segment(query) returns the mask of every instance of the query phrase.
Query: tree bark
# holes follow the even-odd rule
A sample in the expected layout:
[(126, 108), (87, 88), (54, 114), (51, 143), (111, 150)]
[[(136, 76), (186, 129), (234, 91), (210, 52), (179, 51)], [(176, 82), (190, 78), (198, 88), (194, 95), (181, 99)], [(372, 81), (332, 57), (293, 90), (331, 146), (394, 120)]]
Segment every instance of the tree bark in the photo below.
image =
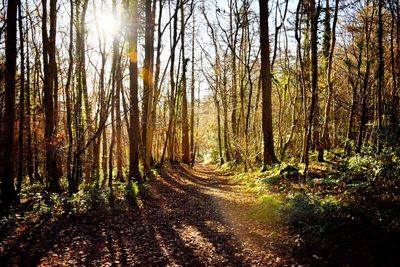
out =
[(190, 116), (190, 152), (191, 162), (195, 163), (194, 162), (195, 155), (194, 154), (194, 124), (195, 102), (195, 67), (194, 69), (195, 64), (194, 59), (195, 61), (195, 17), (193, 13), (192, 22), (192, 39), (191, 68), (191, 95)]
[[(32, 146), (31, 119), (31, 91), (30, 76), (31, 72), (30, 67), (30, 59), (29, 46), (27, 46), (27, 53), (26, 60), (27, 72), (26, 93), (27, 98), (26, 99), (26, 128), (27, 142), (27, 146), (28, 176), (31, 184), (34, 180), (33, 169), (33, 161)], [(27, 40), (28, 38), (28, 21), (26, 18)], [(27, 9), (26, 14), (28, 14), (28, 10)]]
[(57, 157), (55, 132), (54, 97), (53, 99), (54, 87), (54, 74), (56, 73), (54, 61), (55, 57), (55, 37), (56, 29), (55, 31), (56, 23), (56, 0), (50, 0), (50, 36), (48, 36), (47, 29), (47, 0), (42, 0), (42, 8), (43, 8), (42, 25), (43, 55), (44, 85), (43, 90), (44, 94), (45, 124), (46, 163), (46, 176), (49, 188), (52, 192), (59, 192), (60, 190), (58, 166)]
[(149, 136), (152, 132), (151, 112), (152, 108), (153, 90), (153, 68), (154, 46), (154, 25), (152, 7), (152, 0), (145, 0), (145, 15), (146, 19), (145, 30), (145, 56), (143, 68), (143, 98), (142, 121), (142, 154), (144, 171), (144, 175), (146, 176), (150, 173), (151, 155), (152, 149)]
[(129, 180), (133, 180), (137, 182), (141, 182), (141, 175), (139, 169), (139, 124), (138, 91), (138, 66), (137, 60), (138, 56), (137, 49), (137, 33), (138, 29), (137, 22), (138, 24), (137, 14), (138, 10), (137, 1), (133, 1), (131, 9), (132, 13), (130, 21), (130, 29), (128, 37), (129, 45), (129, 54), (130, 60), (129, 66), (130, 88), (130, 112), (129, 147)]
[(18, 150), (18, 166), (17, 185), (16, 190), (19, 195), (22, 186), (24, 171), (24, 137), (25, 125), (24, 121), (25, 117), (25, 75), (24, 40), (23, 28), (22, 13), (22, 5), (21, 0), (19, 0), (18, 7), (19, 30), (20, 54), (20, 84), (19, 115)]
[(187, 89), (187, 81), (186, 76), (187, 64), (188, 60), (185, 57), (185, 22), (184, 9), (184, 5), (182, 5), (180, 11), (181, 9), (181, 44), (183, 64), (182, 65), (182, 80), (181, 84), (182, 96), (182, 108), (181, 112), (182, 120), (182, 162), (186, 164), (190, 164), (189, 130), (188, 123), (188, 112)]
[(378, 118), (377, 133), (377, 143), (378, 153), (382, 148), (382, 144), (381, 140), (382, 136), (381, 136), (383, 128), (383, 119), (382, 96), (384, 88), (383, 89), (384, 77), (384, 58), (383, 35), (383, 17), (382, 12), (384, 1), (382, 0), (378, 0), (378, 30), (377, 34), (378, 44), (378, 69), (377, 73), (378, 79), (377, 94), (377, 114)]
[(270, 68), (270, 59), (268, 19), (268, 1), (263, 0), (259, 0), (260, 14), (260, 26), (261, 64), (262, 94), (262, 116), (263, 140), (264, 144), (263, 151), (264, 155), (263, 160), (264, 169), (268, 165), (270, 165), (278, 162), (274, 150), (273, 132), (272, 121), (272, 109), (271, 96), (272, 86)]
[(8, 1), (7, 14), (7, 28), (6, 45), (5, 80), (5, 94), (4, 99), (5, 103), (5, 107), (2, 125), (2, 159), (3, 168), (1, 191), (1, 199), (4, 204), (9, 205), (17, 200), (17, 196), (14, 185), (14, 151), (13, 146), (14, 128), (15, 112), (16, 72), (16, 61), (17, 55), (16, 42), (17, 0)]
[(307, 136), (305, 147), (305, 174), (307, 175), (309, 164), (309, 150), (312, 133), (318, 150), (319, 144), (319, 137), (317, 116), (318, 108), (318, 98), (317, 94), (318, 86), (318, 55), (317, 44), (318, 12), (315, 7), (315, 1), (311, 0), (309, 3), (309, 14), (311, 26), (311, 30), (310, 34), (311, 40), (311, 102), (310, 111), (308, 119), (308, 123)]

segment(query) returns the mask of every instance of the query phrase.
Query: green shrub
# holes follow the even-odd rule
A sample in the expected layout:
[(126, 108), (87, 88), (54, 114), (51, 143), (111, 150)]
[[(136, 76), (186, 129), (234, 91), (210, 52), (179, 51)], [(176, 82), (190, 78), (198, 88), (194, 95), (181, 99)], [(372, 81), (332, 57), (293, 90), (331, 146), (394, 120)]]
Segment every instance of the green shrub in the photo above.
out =
[(341, 166), (339, 170), (341, 175), (341, 179), (349, 183), (362, 182), (367, 182), (375, 184), (390, 184), (392, 185), (399, 184), (400, 180), (400, 153), (392, 148), (385, 148), (378, 154), (372, 146), (363, 150), (363, 154), (353, 156)]
[(133, 206), (137, 206), (138, 202), (139, 194), (139, 189), (138, 185), (134, 182), (133, 181), (129, 181), (125, 188), (125, 197), (128, 202), (129, 205)]
[(281, 222), (282, 214), (285, 208), (285, 203), (279, 199), (280, 198), (276, 195), (263, 194), (263, 195), (258, 198), (256, 204), (252, 210), (251, 211), (251, 212), (255, 217), (266, 221), (273, 224), (276, 224)]

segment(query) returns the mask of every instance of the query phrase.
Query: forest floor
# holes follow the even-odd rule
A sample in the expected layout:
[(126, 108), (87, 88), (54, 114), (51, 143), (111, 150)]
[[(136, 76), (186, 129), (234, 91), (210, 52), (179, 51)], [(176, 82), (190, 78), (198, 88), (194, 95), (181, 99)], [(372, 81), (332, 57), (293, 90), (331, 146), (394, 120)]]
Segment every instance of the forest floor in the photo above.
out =
[(193, 168), (177, 165), (157, 173), (149, 184), (149, 194), (137, 205), (126, 205), (117, 201), (106, 204), (101, 202), (98, 206), (83, 213), (65, 212), (60, 216), (45, 215), (34, 221), (23, 221), (15, 227), (0, 227), (0, 266), (8, 266), (152, 266), (283, 266), (332, 265), (311, 252), (306, 255), (296, 253), (298, 238), (288, 227), (269, 224), (250, 216), (249, 212), (256, 201), (256, 196), (244, 189), (245, 185), (234, 181), (230, 174), (219, 172), (209, 165), (198, 164)]
[(159, 266), (203, 266), (207, 265), (220, 266), (289, 265), (294, 262), (289, 253), (278, 246), (277, 239), (283, 238), (267, 228), (260, 226), (244, 212), (252, 201), (252, 196), (243, 192), (241, 186), (231, 183), (229, 176), (217, 172), (209, 166), (198, 164), (192, 170), (178, 165), (162, 171), (151, 180), (149, 196), (137, 207), (116, 207), (110, 210), (97, 208), (81, 215), (65, 215), (55, 220), (44, 218), (29, 225), (21, 225), (0, 239), (0, 260), (6, 265), (52, 266), (65, 265), (117, 266), (122, 265)]

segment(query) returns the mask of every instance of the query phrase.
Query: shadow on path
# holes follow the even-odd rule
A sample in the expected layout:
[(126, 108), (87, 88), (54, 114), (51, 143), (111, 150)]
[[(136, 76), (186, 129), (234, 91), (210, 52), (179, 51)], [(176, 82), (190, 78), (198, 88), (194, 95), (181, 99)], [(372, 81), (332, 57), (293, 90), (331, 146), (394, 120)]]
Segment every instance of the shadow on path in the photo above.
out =
[(193, 170), (180, 166), (175, 166), (168, 170), (162, 170), (150, 183), (150, 197), (138, 208), (118, 208), (114, 209), (98, 208), (82, 214), (64, 215), (54, 219), (45, 219), (28, 226), (25, 232), (9, 236), (1, 241), (0, 266), (70, 265), (87, 266), (166, 266), (242, 266), (265, 265), (264, 255), (255, 253), (235, 235), (233, 226), (226, 221), (217, 203), (230, 201), (208, 193), (207, 190), (216, 190), (220, 194), (234, 194), (233, 186), (225, 179), (215, 175), (213, 171), (203, 166), (197, 167)]

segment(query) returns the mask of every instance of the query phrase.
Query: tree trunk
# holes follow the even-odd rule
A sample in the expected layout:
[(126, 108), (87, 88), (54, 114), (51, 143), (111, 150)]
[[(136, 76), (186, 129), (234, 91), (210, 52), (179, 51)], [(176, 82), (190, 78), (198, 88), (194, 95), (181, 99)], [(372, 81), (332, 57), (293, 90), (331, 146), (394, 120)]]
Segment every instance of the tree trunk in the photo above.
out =
[(21, 192), (22, 182), (23, 182), (24, 166), (24, 131), (25, 125), (24, 121), (25, 115), (25, 91), (24, 93), (25, 87), (25, 74), (24, 43), (24, 39), (22, 19), (22, 4), (19, 0), (18, 7), (19, 28), (20, 46), (20, 92), (19, 115), (18, 150), (18, 166), (17, 185), (16, 190), (18, 194)]
[(137, 1), (133, 1), (131, 9), (132, 13), (130, 21), (129, 42), (129, 51), (130, 61), (129, 66), (130, 88), (130, 119), (129, 142), (129, 180), (133, 180), (137, 182), (141, 182), (141, 177), (139, 169), (139, 124), (138, 91), (138, 66), (137, 60), (138, 56), (137, 49), (137, 37), (138, 27), (137, 25), (138, 21), (137, 17), (138, 11)]
[[(26, 99), (26, 124), (27, 146), (27, 150), (28, 172), (28, 176), (31, 184), (34, 180), (33, 169), (33, 163), (32, 146), (31, 119), (31, 103), (30, 76), (31, 72), (30, 67), (30, 57), (29, 48), (27, 45), (27, 54), (26, 59), (27, 73), (26, 94), (27, 98)], [(26, 20), (27, 37), (28, 39), (28, 20)], [(28, 13), (28, 10), (25, 12)]]
[(150, 165), (152, 149), (149, 136), (152, 132), (151, 126), (152, 128), (151, 116), (153, 93), (153, 75), (154, 39), (154, 27), (152, 7), (152, 0), (145, 0), (145, 15), (146, 19), (145, 32), (145, 56), (143, 70), (143, 98), (142, 121), (142, 154), (144, 171), (144, 175), (147, 176), (150, 171)]
[(9, 205), (17, 200), (17, 195), (14, 186), (14, 151), (13, 147), (14, 128), (15, 112), (16, 72), (16, 61), (17, 55), (16, 42), (17, 0), (13, 1), (9, 1), (7, 9), (7, 25), (6, 48), (5, 77), (5, 93), (4, 100), (5, 104), (4, 115), (2, 123), (2, 143), (1, 147), (3, 168), (1, 190), (1, 199), (4, 204)]
[(56, 0), (50, 0), (50, 37), (48, 37), (47, 28), (47, 0), (42, 0), (42, 6), (43, 10), (42, 23), (43, 53), (44, 83), (44, 99), (43, 97), (45, 113), (45, 133), (46, 155), (46, 176), (49, 188), (52, 192), (59, 192), (60, 190), (59, 177), (56, 146), (55, 130), (54, 101), (53, 95), (54, 91), (54, 75), (56, 72), (53, 60), (55, 59), (55, 47), (56, 7)]
[(174, 75), (176, 48), (178, 42), (177, 31), (178, 12), (180, 4), (180, 0), (177, 0), (173, 17), (172, 34), (173, 35), (171, 45), (171, 53), (170, 58), (171, 56), (170, 73), (170, 92), (169, 96), (170, 108), (169, 117), (170, 115), (170, 121), (167, 132), (166, 139), (168, 142), (168, 154), (170, 161), (174, 161), (174, 139), (173, 128), (175, 113), (175, 105), (176, 101), (175, 90), (176, 84)]
[(328, 53), (327, 56), (327, 80), (328, 94), (325, 109), (324, 122), (323, 122), (321, 142), (322, 143), (321, 148), (323, 156), (323, 148), (329, 149), (331, 145), (330, 143), (328, 130), (329, 131), (330, 116), (331, 104), (333, 96), (332, 68), (333, 57), (336, 41), (336, 27), (338, 14), (339, 4), (339, 0), (335, 0), (335, 8), (333, 20), (332, 31), (331, 35), (330, 25), (329, 4), (329, 0), (327, 0), (326, 8), (327, 16), (325, 23), (326, 25), (327, 38), (326, 42), (328, 43), (326, 48)]
[[(87, 84), (86, 65), (86, 42), (85, 44), (86, 36), (86, 16), (88, 4), (89, 0), (84, 0), (80, 17), (80, 25), (79, 23), (80, 31), (80, 36), (79, 40), (80, 52), (79, 58), (80, 62), (80, 66), (79, 70), (81, 78), (81, 88), (84, 100), (85, 115), (85, 119), (87, 136), (88, 141), (93, 135), (93, 129), (92, 114), (91, 106), (89, 101), (89, 97)], [(90, 167), (91, 169), (93, 158), (93, 141), (89, 145), (88, 150), (86, 156), (84, 169), (85, 175), (85, 180), (88, 184), (92, 182)], [(81, 143), (85, 145), (85, 142)], [(79, 146), (78, 149), (82, 149)]]
[[(232, 94), (232, 106), (231, 119), (232, 129), (233, 141), (236, 142), (237, 140), (237, 129), (238, 131), (237, 122), (237, 78), (236, 55), (236, 46), (238, 29), (236, 29), (235, 34), (233, 29), (234, 25), (233, 26), (234, 17), (233, 12), (234, 14), (234, 1), (231, 0), (229, 3), (230, 7), (229, 19), (230, 27), (230, 35), (231, 57), (232, 65), (231, 63), (232, 81), (232, 86), (231, 90)], [(236, 161), (239, 161), (240, 155), (239, 157), (239, 152), (237, 148), (234, 148), (234, 156)]]
[(377, 75), (378, 80), (377, 93), (377, 114), (378, 118), (377, 133), (377, 146), (379, 152), (382, 148), (381, 136), (383, 128), (383, 115), (382, 100), (384, 77), (384, 58), (383, 35), (383, 24), (382, 11), (384, 3), (384, 0), (378, 0), (378, 30), (377, 34), (378, 44), (378, 61), (379, 59)]
[(364, 135), (365, 131), (365, 127), (368, 120), (368, 97), (369, 85), (371, 61), (369, 57), (370, 55), (369, 51), (370, 51), (371, 32), (375, 9), (373, 7), (371, 16), (367, 17), (365, 20), (365, 38), (366, 42), (365, 44), (366, 50), (365, 54), (366, 62), (366, 68), (363, 79), (363, 87), (361, 91), (361, 113), (360, 124), (356, 147), (355, 152), (360, 153), (362, 148)]
[(262, 96), (263, 103), (262, 106), (262, 117), (263, 139), (264, 145), (263, 154), (264, 152), (263, 162), (264, 168), (268, 165), (270, 165), (278, 162), (274, 150), (273, 132), (272, 123), (272, 109), (271, 96), (272, 86), (270, 68), (270, 53), (269, 44), (268, 5), (268, 1), (259, 0), (260, 14), (260, 18), (261, 62)]
[(184, 9), (184, 5), (182, 5), (180, 11), (181, 9), (181, 44), (183, 64), (182, 65), (183, 69), (182, 70), (182, 81), (181, 85), (182, 95), (182, 108), (181, 112), (182, 118), (182, 162), (186, 164), (190, 164), (189, 130), (188, 123), (188, 112), (187, 89), (187, 81), (186, 76), (187, 64), (188, 60), (185, 57), (185, 22)]
[(122, 68), (121, 60), (119, 60), (116, 72), (116, 79), (115, 108), (116, 122), (115, 120), (116, 126), (116, 150), (117, 170), (116, 179), (119, 181), (123, 182), (122, 164), (123, 164), (122, 141), (122, 129), (121, 108), (120, 110), (121, 104), (121, 98), (122, 83), (122, 72), (121, 68)]
[(190, 117), (190, 152), (191, 162), (195, 163), (194, 162), (195, 155), (194, 154), (194, 123), (195, 103), (195, 70), (194, 68), (195, 64), (194, 59), (195, 61), (195, 55), (194, 57), (195, 51), (195, 17), (193, 13), (192, 22), (192, 42), (191, 65), (191, 96)]
[(224, 163), (223, 153), (222, 146), (222, 140), (221, 127), (221, 123), (220, 106), (217, 94), (217, 92), (215, 92), (214, 95), (214, 99), (217, 110), (217, 118), (218, 136), (218, 148), (220, 161), (220, 165), (223, 165)]
[(70, 26), (69, 30), (70, 38), (70, 42), (68, 51), (69, 59), (69, 64), (68, 68), (67, 79), (65, 88), (66, 108), (67, 114), (66, 112), (66, 117), (68, 140), (67, 162), (66, 162), (69, 193), (71, 195), (77, 192), (78, 188), (74, 182), (73, 175), (71, 170), (73, 142), (72, 120), (71, 107), (70, 91), (71, 87), (71, 78), (73, 70), (73, 29), (74, 13), (74, 9), (73, 0), (70, 0)]
[[(315, 7), (315, 0), (310, 0), (309, 13), (311, 25), (310, 39), (311, 43), (311, 103), (309, 116), (308, 120), (308, 124), (307, 137), (305, 147), (305, 174), (307, 175), (309, 163), (309, 150), (312, 133), (313, 133), (314, 141), (318, 150), (319, 146), (318, 117), (317, 115), (318, 111), (318, 98), (317, 94), (318, 86), (318, 55), (317, 44), (318, 12)], [(319, 160), (321, 159), (321, 155), (319, 155)]]

